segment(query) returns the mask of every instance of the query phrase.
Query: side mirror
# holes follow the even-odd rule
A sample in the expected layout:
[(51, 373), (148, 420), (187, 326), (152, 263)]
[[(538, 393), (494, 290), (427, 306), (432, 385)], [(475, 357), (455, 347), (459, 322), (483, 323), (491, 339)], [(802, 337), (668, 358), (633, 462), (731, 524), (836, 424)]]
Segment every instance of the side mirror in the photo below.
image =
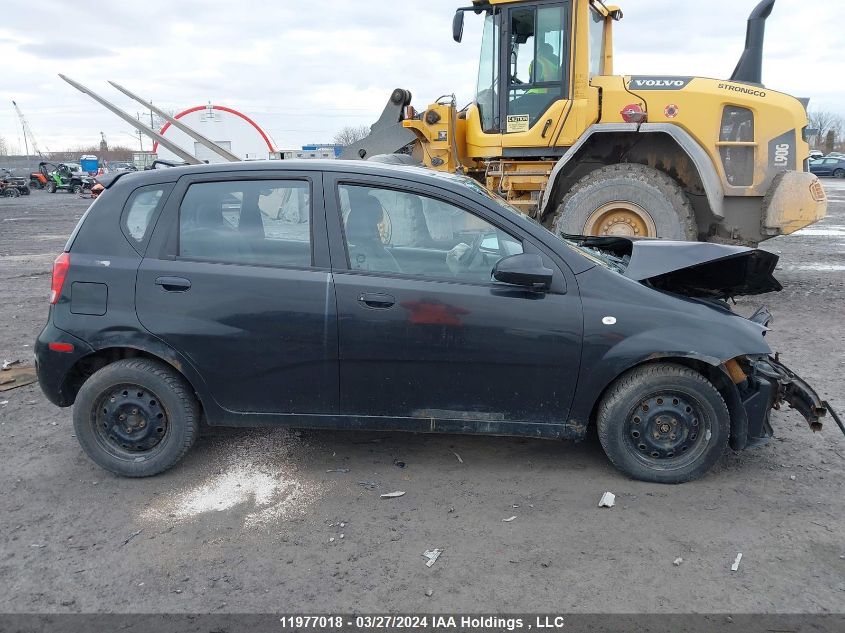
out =
[(493, 278), (504, 283), (545, 290), (550, 288), (554, 271), (544, 266), (540, 254), (520, 253), (503, 258), (496, 263), (492, 271)]
[(461, 10), (457, 10), (453, 18), (452, 28), (452, 32), (454, 41), (460, 43), (462, 39), (464, 24), (464, 12)]

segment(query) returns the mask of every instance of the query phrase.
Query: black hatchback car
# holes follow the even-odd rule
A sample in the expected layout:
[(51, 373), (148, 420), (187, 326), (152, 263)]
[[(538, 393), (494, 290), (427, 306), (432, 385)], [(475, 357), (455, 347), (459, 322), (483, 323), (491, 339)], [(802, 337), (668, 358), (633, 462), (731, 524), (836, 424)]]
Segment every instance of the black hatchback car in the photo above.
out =
[(778, 257), (759, 250), (704, 243), (556, 236), (519, 213), (471, 179), (412, 168), (346, 161), (288, 161), (183, 167), (105, 177), (106, 190), (89, 208), (54, 264), (49, 319), (35, 346), (39, 379), (46, 396), (58, 406), (74, 406), (74, 430), (85, 452), (103, 468), (125, 476), (151, 476), (172, 466), (192, 447), (202, 418), (210, 425), (260, 425), (515, 435), (553, 439), (583, 439), (593, 423), (608, 457), (621, 471), (641, 480), (678, 483), (703, 475), (730, 446), (739, 450), (770, 438), (769, 410), (786, 400), (816, 429), (828, 408), (808, 385), (772, 357), (764, 336), (769, 316), (764, 309), (748, 319), (731, 312), (724, 298), (780, 290), (772, 274)]

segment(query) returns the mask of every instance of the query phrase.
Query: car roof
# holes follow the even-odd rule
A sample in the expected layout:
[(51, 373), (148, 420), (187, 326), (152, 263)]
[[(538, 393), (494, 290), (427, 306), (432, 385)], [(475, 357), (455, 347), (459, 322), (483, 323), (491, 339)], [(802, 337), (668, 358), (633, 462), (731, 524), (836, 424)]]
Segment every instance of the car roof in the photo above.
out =
[(172, 182), (186, 175), (242, 172), (279, 171), (298, 171), (342, 172), (366, 175), (400, 177), (444, 188), (465, 191), (466, 187), (462, 182), (463, 177), (416, 166), (396, 165), (360, 160), (318, 159), (246, 161), (170, 167), (145, 171), (129, 172), (119, 175), (119, 179), (130, 179), (135, 186), (163, 182)]

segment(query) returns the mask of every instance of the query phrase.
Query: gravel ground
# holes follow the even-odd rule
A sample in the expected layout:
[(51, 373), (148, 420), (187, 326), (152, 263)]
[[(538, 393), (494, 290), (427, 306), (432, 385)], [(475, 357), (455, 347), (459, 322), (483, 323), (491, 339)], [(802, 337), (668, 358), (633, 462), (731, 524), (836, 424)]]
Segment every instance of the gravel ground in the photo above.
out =
[[(120, 479), (97, 468), (84, 456), (73, 435), (70, 409), (57, 409), (32, 385), (0, 394), (0, 438), (0, 612), (333, 612), (342, 611), (463, 612), (599, 612), (842, 613), (845, 609), (845, 440), (831, 421), (821, 434), (812, 435), (799, 415), (787, 409), (773, 414), (777, 439), (763, 448), (728, 454), (704, 480), (673, 487), (630, 481), (610, 467), (595, 439), (577, 445), (525, 439), (384, 433), (220, 429), (206, 432), (186, 459), (171, 472), (145, 480)], [(845, 182), (827, 182), (832, 207), (826, 221), (796, 235), (769, 241), (763, 247), (781, 254), (782, 293), (740, 301), (737, 309), (746, 315), (765, 302), (776, 316), (769, 339), (785, 361), (844, 413), (845, 322)], [(0, 202), (0, 358), (31, 358), (33, 342), (46, 318), (51, 263), (89, 202), (71, 195), (36, 192), (30, 197)], [(598, 509), (597, 503), (604, 490), (618, 495), (614, 509)], [(426, 567), (422, 552), (437, 547), (444, 551), (433, 567)], [(399, 489), (407, 492), (403, 498), (384, 500), (378, 494)], [(744, 553), (738, 572), (729, 569), (738, 552)]]

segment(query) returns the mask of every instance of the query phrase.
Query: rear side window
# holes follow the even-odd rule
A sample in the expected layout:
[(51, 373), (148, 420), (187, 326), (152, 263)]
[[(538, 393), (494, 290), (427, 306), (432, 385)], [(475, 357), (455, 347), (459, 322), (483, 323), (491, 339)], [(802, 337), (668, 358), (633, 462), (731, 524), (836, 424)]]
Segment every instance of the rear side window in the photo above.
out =
[(143, 244), (149, 236), (154, 217), (163, 204), (172, 184), (161, 184), (139, 188), (131, 194), (126, 204), (122, 219), (122, 229), (127, 238), (136, 246)]
[(256, 265), (303, 267), (311, 267), (312, 257), (310, 224), (311, 208), (310, 182), (297, 180), (247, 180), (237, 181), (194, 183), (189, 187), (180, 205), (179, 228), (179, 256), (187, 258)]

